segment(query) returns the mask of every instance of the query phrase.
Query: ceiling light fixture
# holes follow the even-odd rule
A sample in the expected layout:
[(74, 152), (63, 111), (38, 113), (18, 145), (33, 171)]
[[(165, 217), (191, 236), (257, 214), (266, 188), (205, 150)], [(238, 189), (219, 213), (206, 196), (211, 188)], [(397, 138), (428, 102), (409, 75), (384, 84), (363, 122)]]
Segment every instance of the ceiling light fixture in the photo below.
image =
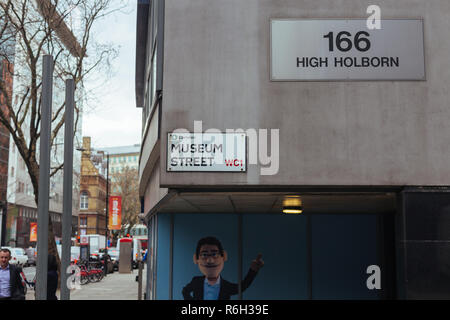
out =
[(302, 202), (300, 196), (294, 195), (292, 196), (287, 196), (283, 201), (283, 207), (282, 212), (285, 214), (301, 214), (303, 211)]

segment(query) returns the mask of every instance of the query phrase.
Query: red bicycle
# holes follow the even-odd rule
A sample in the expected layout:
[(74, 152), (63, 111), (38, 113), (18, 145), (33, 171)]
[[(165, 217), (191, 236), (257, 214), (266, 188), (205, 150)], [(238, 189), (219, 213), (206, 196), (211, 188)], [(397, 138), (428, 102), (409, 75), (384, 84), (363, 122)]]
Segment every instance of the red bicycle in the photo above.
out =
[(80, 272), (80, 276), (81, 276), (80, 280), (80, 284), (84, 285), (90, 282), (96, 282), (100, 281), (103, 277), (103, 270), (101, 269), (89, 266), (88, 264), (80, 263), (79, 266), (81, 271)]

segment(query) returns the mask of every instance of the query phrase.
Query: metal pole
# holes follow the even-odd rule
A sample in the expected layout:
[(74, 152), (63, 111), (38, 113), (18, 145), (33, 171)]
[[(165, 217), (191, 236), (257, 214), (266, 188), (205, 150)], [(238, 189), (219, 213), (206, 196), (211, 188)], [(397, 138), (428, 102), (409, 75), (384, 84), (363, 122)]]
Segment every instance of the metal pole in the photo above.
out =
[(107, 167), (106, 186), (106, 200), (105, 215), (106, 213), (105, 220), (105, 254), (104, 252), (105, 258), (104, 260), (105, 264), (104, 266), (105, 270), (105, 277), (107, 274), (107, 263), (106, 256), (108, 252), (108, 235), (109, 211), (108, 213), (109, 207), (109, 154), (107, 154)]
[(173, 271), (173, 266), (174, 256), (173, 252), (174, 244), (174, 215), (172, 212), (170, 215), (170, 235), (169, 256), (169, 299), (167, 300), (173, 300), (173, 276), (174, 278)]
[(52, 99), (53, 59), (52, 55), (44, 55), (43, 60), (42, 93), (41, 126), (40, 145), (39, 181), (38, 184), (39, 191), (38, 198), (38, 235), (37, 248), (36, 289), (36, 300), (47, 300), (47, 278), (48, 254), (49, 198), (50, 144), (51, 122)]
[(143, 270), (143, 261), (139, 259), (138, 262), (138, 300), (142, 300), (142, 294)]
[(74, 93), (75, 87), (73, 78), (66, 80), (65, 133), (64, 142), (64, 169), (63, 192), (63, 206), (62, 229), (62, 247), (61, 270), (61, 300), (70, 300), (70, 290), (67, 285), (68, 275), (66, 271), (70, 264), (71, 250), (72, 217), (72, 202), (73, 180), (73, 140), (74, 118)]
[(241, 213), (239, 213), (238, 216), (238, 298), (239, 300), (243, 300), (242, 288), (243, 268), (243, 217)]

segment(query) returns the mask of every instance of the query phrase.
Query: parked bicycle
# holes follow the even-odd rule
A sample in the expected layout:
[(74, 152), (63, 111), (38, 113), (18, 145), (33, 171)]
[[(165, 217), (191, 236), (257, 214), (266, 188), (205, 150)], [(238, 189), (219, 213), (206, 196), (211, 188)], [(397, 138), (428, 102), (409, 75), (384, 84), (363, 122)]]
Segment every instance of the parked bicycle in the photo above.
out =
[(95, 266), (88, 263), (88, 262), (83, 261), (78, 264), (80, 268), (80, 284), (84, 285), (90, 282), (98, 282), (102, 280), (104, 275), (103, 270), (100, 268), (95, 267)]

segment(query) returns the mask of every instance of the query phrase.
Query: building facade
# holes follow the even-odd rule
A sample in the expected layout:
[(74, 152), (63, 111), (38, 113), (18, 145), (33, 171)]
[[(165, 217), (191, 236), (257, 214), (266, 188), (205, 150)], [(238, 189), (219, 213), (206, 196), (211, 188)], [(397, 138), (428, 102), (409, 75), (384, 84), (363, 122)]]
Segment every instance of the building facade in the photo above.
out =
[[(1, 212), (0, 235), (0, 244), (3, 244), (5, 236), (4, 231), (6, 231), (6, 222), (3, 218), (7, 213), (7, 197), (8, 175), (9, 142), (9, 132), (3, 124), (0, 124), (0, 208)], [(12, 92), (12, 77), (14, 66), (11, 59), (6, 59), (1, 56), (0, 69), (0, 76), (1, 86), (10, 92)], [(9, 111), (6, 104), (6, 97), (2, 94), (0, 94), (0, 104), (1, 112), (7, 117), (9, 117)]]
[(100, 148), (99, 150), (104, 151), (109, 157), (109, 173), (112, 180), (114, 180), (114, 174), (123, 171), (125, 167), (132, 169), (138, 170), (139, 160), (140, 144), (135, 144), (135, 145), (104, 148)]
[(80, 210), (78, 222), (78, 235), (99, 234), (103, 235), (106, 234), (106, 214), (107, 182), (107, 167), (106, 158), (103, 152), (99, 151), (93, 151), (91, 148), (91, 137), (83, 137), (83, 143), (80, 188)]
[[(148, 299), (183, 299), (182, 289), (194, 276), (201, 275), (192, 258), (198, 239), (215, 235), (229, 254), (222, 277), (235, 283), (244, 278), (252, 260), (261, 252), (265, 264), (249, 288), (233, 297), (237, 299), (449, 299), (450, 273), (449, 219), (450, 215), (450, 170), (447, 164), (450, 111), (447, 107), (449, 95), (446, 85), (450, 78), (448, 59), (450, 43), (446, 35), (450, 8), (445, 0), (415, 2), (414, 8), (407, 0), (381, 1), (381, 23), (390, 34), (366, 26), (368, 1), (333, 2), (317, 0), (209, 1), (152, 0), (138, 2), (136, 62), (136, 105), (143, 110), (143, 134), (139, 168), (140, 190), (149, 231), (149, 248), (147, 294)], [(183, 153), (183, 170), (175, 170), (173, 152), (179, 146), (174, 141), (174, 134), (181, 132), (203, 136), (214, 129), (215, 133), (237, 132), (244, 135), (246, 143), (243, 170), (207, 169), (208, 163)], [(285, 214), (289, 208), (300, 214)]]

